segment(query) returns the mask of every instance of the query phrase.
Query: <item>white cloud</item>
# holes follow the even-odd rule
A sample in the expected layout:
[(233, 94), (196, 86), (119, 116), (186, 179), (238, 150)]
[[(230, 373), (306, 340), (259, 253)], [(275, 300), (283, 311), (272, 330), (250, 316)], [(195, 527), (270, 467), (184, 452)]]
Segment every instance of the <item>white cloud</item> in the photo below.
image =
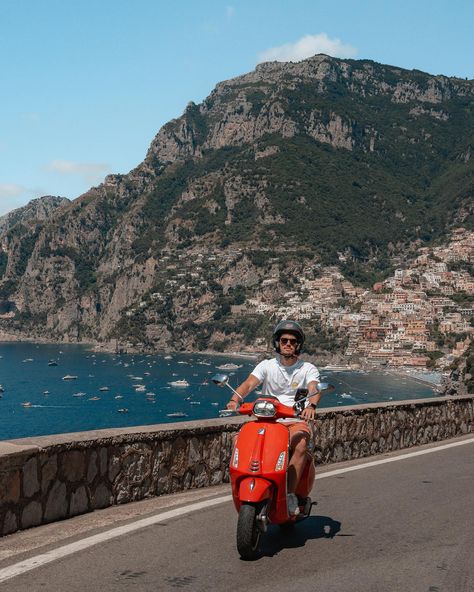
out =
[(357, 56), (358, 50), (350, 45), (345, 44), (336, 38), (332, 39), (325, 33), (319, 33), (315, 35), (306, 35), (293, 43), (289, 43), (276, 47), (270, 48), (259, 54), (258, 59), (258, 63), (269, 61), (279, 61), (284, 62), (291, 61), (296, 62), (320, 53), (341, 58), (351, 58)]
[(226, 16), (228, 20), (230, 20), (234, 17), (235, 13), (235, 7), (230, 5), (227, 5), (226, 8)]
[(26, 191), (24, 187), (16, 184), (0, 184), (0, 198), (7, 198), (16, 197), (22, 194)]
[(45, 166), (46, 170), (66, 175), (72, 175), (79, 176), (89, 183), (95, 183), (100, 181), (110, 171), (110, 167), (108, 165), (100, 163), (82, 163), (64, 160), (53, 160)]

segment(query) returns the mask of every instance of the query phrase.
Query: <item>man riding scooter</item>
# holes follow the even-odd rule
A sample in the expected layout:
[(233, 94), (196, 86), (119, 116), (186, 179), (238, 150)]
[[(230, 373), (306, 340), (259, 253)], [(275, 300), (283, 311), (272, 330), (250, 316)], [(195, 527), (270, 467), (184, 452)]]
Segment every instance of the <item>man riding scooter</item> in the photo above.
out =
[(307, 446), (312, 434), (307, 422), (314, 419), (316, 407), (321, 397), (318, 387), (320, 375), (316, 367), (312, 364), (298, 359), (305, 340), (305, 335), (300, 324), (292, 320), (282, 320), (274, 329), (272, 339), (274, 348), (279, 356), (269, 360), (265, 360), (259, 363), (242, 384), (238, 386), (227, 405), (227, 409), (235, 411), (244, 398), (259, 385), (263, 383), (263, 395), (275, 395), (282, 404), (292, 407), (295, 402), (295, 395), (298, 389), (308, 389), (308, 395), (307, 404), (300, 415), (301, 419), (283, 419), (277, 420), (289, 428), (290, 446), (292, 453), (288, 468), (288, 513), (295, 516), (299, 513), (298, 500), (295, 492), (304, 468)]

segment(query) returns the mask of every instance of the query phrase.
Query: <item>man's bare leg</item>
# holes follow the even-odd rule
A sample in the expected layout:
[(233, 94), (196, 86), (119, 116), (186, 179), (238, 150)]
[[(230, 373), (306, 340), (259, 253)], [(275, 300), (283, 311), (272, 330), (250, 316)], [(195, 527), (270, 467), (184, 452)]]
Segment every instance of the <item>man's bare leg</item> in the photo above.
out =
[(302, 475), (306, 461), (306, 456), (307, 444), (309, 437), (309, 435), (303, 432), (299, 432), (293, 436), (290, 444), (292, 451), (292, 455), (288, 467), (288, 493), (294, 493)]

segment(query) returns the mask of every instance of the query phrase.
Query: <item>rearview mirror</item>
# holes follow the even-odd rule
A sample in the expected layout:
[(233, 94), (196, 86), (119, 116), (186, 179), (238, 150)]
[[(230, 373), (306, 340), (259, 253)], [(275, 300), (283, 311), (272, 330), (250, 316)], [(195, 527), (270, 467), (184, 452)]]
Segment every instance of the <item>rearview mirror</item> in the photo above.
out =
[(229, 379), (229, 376), (225, 374), (220, 373), (215, 375), (214, 375), (211, 379), (213, 383), (219, 386), (223, 386), (227, 384)]

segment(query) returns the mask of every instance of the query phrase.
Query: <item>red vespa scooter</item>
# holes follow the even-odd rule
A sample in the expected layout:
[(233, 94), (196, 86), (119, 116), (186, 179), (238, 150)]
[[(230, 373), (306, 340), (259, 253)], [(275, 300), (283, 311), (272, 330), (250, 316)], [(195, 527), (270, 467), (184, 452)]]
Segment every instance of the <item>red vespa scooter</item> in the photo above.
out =
[[(234, 504), (239, 514), (237, 528), (237, 547), (242, 559), (251, 559), (257, 556), (260, 537), (266, 530), (269, 523), (278, 524), (285, 528), (291, 527), (295, 522), (308, 517), (311, 511), (312, 502), (309, 496), (315, 477), (315, 469), (312, 455), (308, 451), (306, 464), (295, 492), (300, 503), (298, 516), (289, 516), (287, 504), (287, 472), (290, 452), (289, 445), (289, 433), (285, 425), (276, 421), (280, 418), (297, 418), (302, 411), (307, 397), (307, 389), (300, 389), (295, 398), (296, 402), (294, 408), (281, 404), (276, 397), (266, 396), (249, 403), (243, 403), (237, 411), (243, 415), (253, 415), (256, 420), (244, 424), (237, 435), (232, 453), (230, 467), (230, 477)], [(213, 377), (212, 381), (220, 386), (227, 386), (234, 392), (236, 391), (228, 384), (228, 375), (220, 374)], [(329, 385), (323, 384), (321, 390), (329, 390)]]

